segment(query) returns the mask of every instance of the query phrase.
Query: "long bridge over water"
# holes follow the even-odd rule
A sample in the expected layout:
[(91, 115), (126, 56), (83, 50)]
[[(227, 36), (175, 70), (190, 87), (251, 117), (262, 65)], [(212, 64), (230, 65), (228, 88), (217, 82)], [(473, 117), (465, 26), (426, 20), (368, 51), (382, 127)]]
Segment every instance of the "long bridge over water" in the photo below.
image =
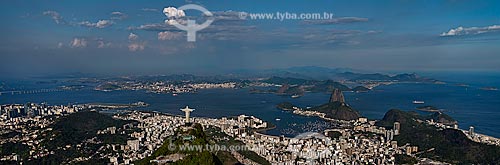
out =
[(21, 90), (5, 91), (0, 91), (0, 95), (4, 95), (11, 94), (9, 95), (22, 94), (32, 94), (43, 93), (52, 92), (56, 92), (65, 91), (62, 89), (38, 89), (36, 90)]

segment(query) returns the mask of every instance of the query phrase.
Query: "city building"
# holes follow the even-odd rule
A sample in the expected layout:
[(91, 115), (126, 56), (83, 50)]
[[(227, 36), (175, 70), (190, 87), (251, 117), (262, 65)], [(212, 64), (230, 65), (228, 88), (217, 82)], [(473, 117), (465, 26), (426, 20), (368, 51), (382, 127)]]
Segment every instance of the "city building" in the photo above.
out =
[(393, 128), (394, 130), (394, 135), (398, 135), (402, 132), (400, 132), (401, 130), (401, 126), (399, 122), (394, 122)]

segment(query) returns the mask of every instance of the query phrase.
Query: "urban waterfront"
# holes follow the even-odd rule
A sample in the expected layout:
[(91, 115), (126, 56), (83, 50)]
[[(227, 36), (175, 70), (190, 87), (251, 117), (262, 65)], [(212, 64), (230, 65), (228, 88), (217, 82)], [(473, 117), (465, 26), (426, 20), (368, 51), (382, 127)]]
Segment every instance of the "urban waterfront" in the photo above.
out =
[[(292, 136), (315, 129), (314, 127), (328, 127), (319, 117), (309, 117), (296, 115), (290, 112), (277, 109), (276, 104), (286, 101), (291, 101), (302, 107), (311, 107), (319, 105), (327, 101), (329, 93), (307, 93), (303, 96), (295, 99), (288, 96), (281, 96), (270, 94), (250, 94), (247, 89), (211, 89), (201, 90), (196, 93), (186, 93), (177, 95), (148, 93), (144, 91), (117, 91), (103, 92), (90, 89), (27, 94), (6, 94), (0, 95), (0, 104), (24, 103), (29, 102), (37, 103), (46, 102), (52, 105), (59, 105), (89, 103), (131, 103), (144, 100), (150, 106), (138, 108), (143, 110), (157, 111), (177, 115), (183, 115), (179, 108), (188, 105), (196, 109), (192, 116), (220, 118), (226, 116), (236, 116), (242, 114), (253, 115), (276, 125), (276, 129), (268, 130), (266, 134)], [(415, 100), (424, 100), (427, 105), (438, 107), (458, 121), (460, 129), (468, 129), (471, 125), (475, 127), (476, 132), (500, 138), (500, 133), (496, 130), (500, 125), (496, 120), (500, 113), (500, 99), (500, 91), (483, 90), (478, 86), (459, 86), (453, 83), (443, 84), (407, 84), (380, 86), (369, 92), (344, 92), (347, 102), (354, 108), (360, 111), (362, 115), (372, 119), (381, 119), (388, 110), (393, 108), (405, 110), (416, 110), (416, 105), (411, 102)], [(37, 84), (24, 83), (23, 88), (37, 89)]]

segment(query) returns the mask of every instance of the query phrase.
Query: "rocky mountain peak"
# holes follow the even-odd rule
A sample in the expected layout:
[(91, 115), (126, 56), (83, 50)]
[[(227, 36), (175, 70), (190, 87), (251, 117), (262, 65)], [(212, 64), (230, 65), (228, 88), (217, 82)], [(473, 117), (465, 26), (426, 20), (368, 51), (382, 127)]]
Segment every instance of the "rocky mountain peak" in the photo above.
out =
[(334, 89), (330, 98), (330, 102), (329, 100), (330, 103), (334, 102), (338, 102), (345, 103), (345, 101), (342, 91), (336, 88), (337, 89)]

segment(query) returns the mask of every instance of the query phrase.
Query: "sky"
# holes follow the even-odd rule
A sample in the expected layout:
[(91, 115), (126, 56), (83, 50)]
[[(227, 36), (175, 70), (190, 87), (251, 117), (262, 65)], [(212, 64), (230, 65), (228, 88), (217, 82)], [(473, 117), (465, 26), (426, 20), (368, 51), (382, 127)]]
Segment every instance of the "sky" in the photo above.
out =
[[(500, 67), (500, 1), (437, 0), (365, 1), (348, 0), (342, 1), (310, 1), (302, 0), (276, 1), (260, 0), (178, 1), (92, 0), (57, 1), (37, 0), (9, 1), (0, 1), (1, 20), (0, 33), (0, 75), (26, 75), (68, 73), (73, 72), (111, 74), (157, 74), (180, 73), (222, 73), (234, 70), (251, 70), (308, 66), (316, 66), (336, 68), (349, 68), (374, 71), (498, 71)], [(213, 19), (209, 26), (196, 32), (196, 42), (187, 42), (187, 32), (178, 28), (168, 21), (173, 19), (184, 26), (187, 19), (195, 20), (197, 24)], [(326, 14), (333, 17), (317, 19), (255, 19), (250, 16), (277, 14), (301, 15)], [(178, 9), (185, 4), (194, 4), (206, 8), (213, 16), (191, 9), (182, 10)], [(168, 7), (175, 10), (174, 14), (162, 12)]]

